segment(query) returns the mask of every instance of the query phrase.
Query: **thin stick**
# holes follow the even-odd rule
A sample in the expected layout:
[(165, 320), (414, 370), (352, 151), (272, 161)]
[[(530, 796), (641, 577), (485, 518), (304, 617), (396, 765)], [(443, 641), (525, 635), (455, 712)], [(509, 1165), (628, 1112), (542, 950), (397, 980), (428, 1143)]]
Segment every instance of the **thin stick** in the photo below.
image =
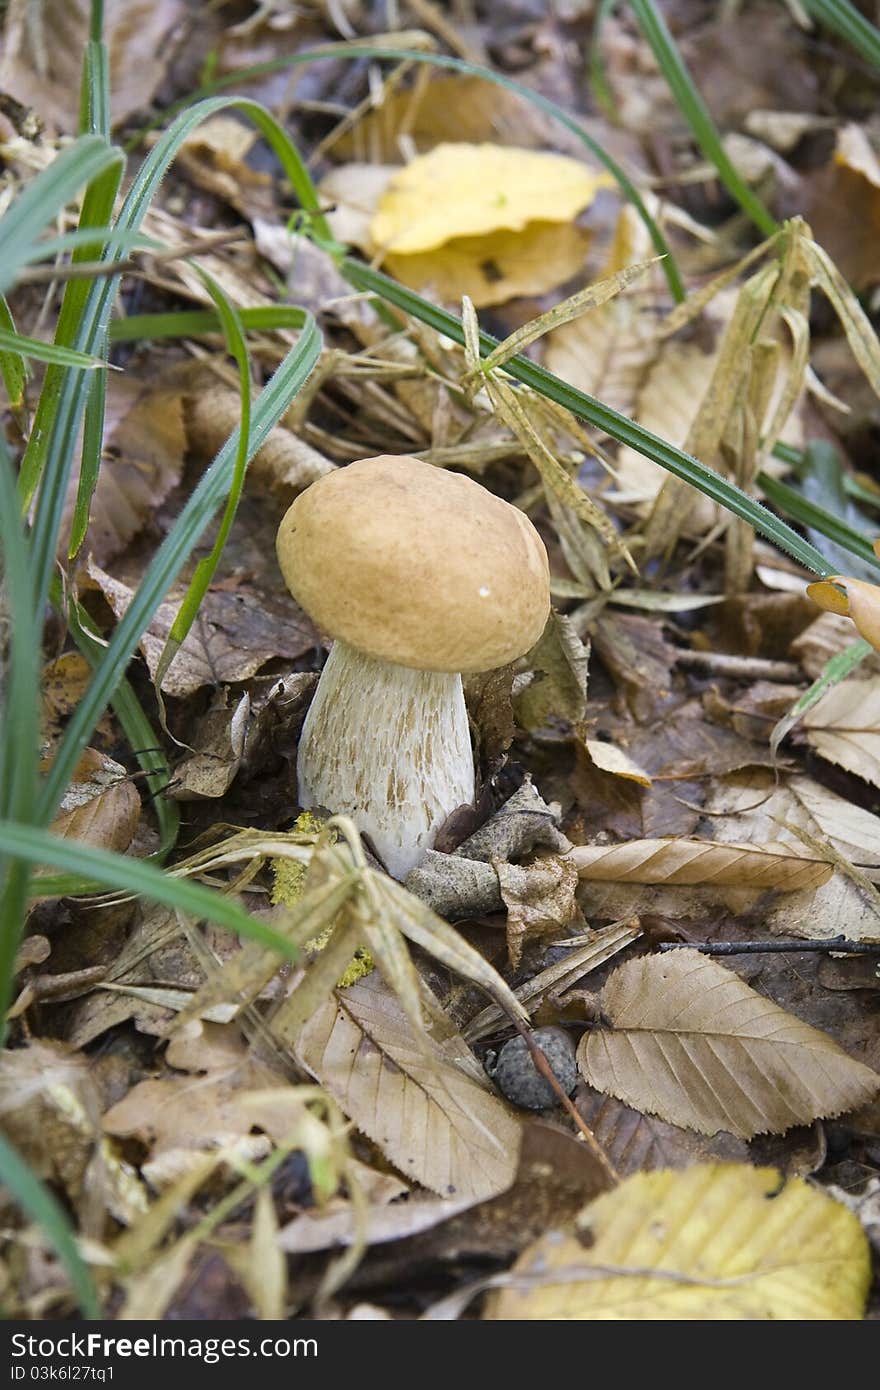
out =
[(880, 954), (880, 942), (851, 941), (839, 936), (834, 938), (819, 940), (791, 939), (787, 940), (701, 943), (679, 942), (662, 942), (658, 948), (661, 952), (683, 949), (694, 949), (704, 954), (720, 956), (747, 954), (796, 952), (838, 953), (847, 954)]

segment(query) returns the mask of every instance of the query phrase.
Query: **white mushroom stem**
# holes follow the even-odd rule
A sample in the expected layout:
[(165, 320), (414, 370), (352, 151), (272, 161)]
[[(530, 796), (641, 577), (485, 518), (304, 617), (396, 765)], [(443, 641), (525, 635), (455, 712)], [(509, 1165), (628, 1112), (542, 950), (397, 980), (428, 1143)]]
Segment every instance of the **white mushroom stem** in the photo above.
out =
[(373, 658), (337, 639), (332, 648), (303, 727), (297, 761), (299, 800), (303, 807), (322, 806), (335, 813), (348, 814), (369, 838), (391, 875), (402, 880), (433, 845), (439, 828), (456, 808), (474, 803), (474, 763), (460, 675), (416, 670)]

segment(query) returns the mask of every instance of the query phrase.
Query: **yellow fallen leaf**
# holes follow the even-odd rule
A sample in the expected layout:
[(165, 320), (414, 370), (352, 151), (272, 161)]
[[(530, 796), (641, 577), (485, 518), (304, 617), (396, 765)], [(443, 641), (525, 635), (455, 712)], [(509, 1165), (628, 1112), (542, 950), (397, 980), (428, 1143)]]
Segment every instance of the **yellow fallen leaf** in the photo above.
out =
[(418, 288), (430, 287), (442, 298), (460, 298), (464, 292), (479, 306), (501, 302), (516, 295), (541, 293), (566, 280), (581, 267), (588, 238), (573, 222), (610, 178), (568, 157), (513, 147), (446, 143), (415, 159), (392, 177), (380, 195), (368, 234), (375, 250), (384, 256), (388, 270), (404, 282)]
[(686, 1170), (636, 1174), (585, 1208), (567, 1237), (551, 1231), (525, 1250), (512, 1271), (518, 1285), (504, 1290), (491, 1303), (487, 1316), (499, 1320), (861, 1320), (871, 1275), (868, 1243), (857, 1218), (843, 1206), (796, 1177), (785, 1181), (775, 1169), (733, 1164), (698, 1164)]
[(431, 290), (440, 300), (453, 301), (466, 294), (478, 308), (489, 307), (519, 296), (535, 296), (544, 293), (571, 278), (581, 270), (590, 238), (588, 234), (573, 224), (536, 220), (520, 231), (503, 230), (480, 236), (457, 238), (432, 251), (413, 254), (388, 254), (383, 267), (402, 283), (420, 291)]
[(855, 578), (836, 575), (831, 578), (810, 584), (806, 590), (811, 599), (827, 612), (849, 617), (862, 637), (876, 650), (880, 652), (880, 586)]

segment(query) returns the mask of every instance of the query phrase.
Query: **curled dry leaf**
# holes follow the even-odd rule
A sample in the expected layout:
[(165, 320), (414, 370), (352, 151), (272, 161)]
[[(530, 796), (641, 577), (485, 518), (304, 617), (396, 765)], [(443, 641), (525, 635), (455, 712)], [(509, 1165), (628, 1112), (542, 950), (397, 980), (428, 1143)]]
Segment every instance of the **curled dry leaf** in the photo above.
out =
[(241, 765), (250, 711), (250, 697), (247, 692), (230, 704), (229, 689), (225, 689), (216, 695), (211, 709), (199, 720), (193, 735), (194, 754), (176, 766), (167, 795), (178, 800), (202, 800), (222, 797), (232, 783)]
[(513, 969), (519, 966), (524, 946), (533, 939), (553, 933), (562, 934), (571, 926), (584, 926), (584, 919), (575, 898), (579, 872), (570, 859), (557, 855), (542, 856), (529, 867), (521, 867), (498, 860), (493, 861), (503, 899), (508, 912), (507, 929), (508, 954)]
[(844, 768), (876, 786), (880, 786), (880, 676), (865, 680), (849, 679), (830, 689), (803, 717), (803, 725), (809, 742), (822, 757)]
[(694, 950), (686, 949), (627, 962), (612, 974), (601, 995), (601, 1009), (607, 1024), (584, 1035), (577, 1056), (586, 1081), (637, 1109), (710, 1135), (722, 1129), (745, 1139), (764, 1132), (782, 1133), (793, 1126), (838, 1115), (869, 1101), (880, 1087), (880, 1074), (847, 1056), (830, 1037), (800, 1021), (751, 989), (736, 974)]
[(574, 629), (570, 619), (552, 609), (546, 627), (540, 639), (523, 660), (533, 674), (531, 680), (515, 688), (513, 707), (517, 720), (527, 731), (543, 727), (551, 716), (575, 722), (583, 719), (586, 708), (588, 670), (590, 650), (580, 639)]
[(94, 749), (87, 749), (80, 758), (51, 829), (55, 835), (121, 853), (130, 845), (139, 821), (141, 809), (140, 797), (125, 768), (106, 755)]
[(871, 1275), (868, 1245), (857, 1219), (844, 1207), (798, 1178), (783, 1181), (776, 1170), (735, 1164), (699, 1164), (685, 1171), (636, 1174), (586, 1207), (567, 1236), (552, 1231), (528, 1249), (514, 1267), (515, 1282), (493, 1300), (488, 1316), (495, 1319), (643, 1320), (857, 1320), (862, 1317)]
[(492, 1092), (479, 1064), (451, 1025), (441, 1033), (439, 1023), (422, 1039), (415, 1038), (408, 1017), (375, 971), (319, 1008), (303, 1028), (297, 1043), (298, 1060), (331, 1092), (356, 1126), (371, 1138), (400, 1172), (443, 1196), (490, 1196), (507, 1188), (515, 1174), (521, 1127), (508, 1109)]
[(766, 845), (762, 847), (688, 839), (645, 839), (612, 846), (576, 846), (569, 853), (581, 879), (678, 885), (711, 884), (740, 887), (758, 887), (790, 892), (820, 886), (832, 876), (832, 866), (818, 859), (800, 856), (784, 845)]
[[(335, 465), (284, 425), (278, 424), (271, 432), (267, 440), (256, 452), (248, 467), (247, 486), (258, 495), (264, 495), (267, 488), (284, 505), (289, 505), (296, 494), (325, 474), (333, 471)], [(186, 436), (189, 447), (196, 455), (211, 460), (240, 423), (241, 407), (239, 393), (221, 384), (211, 375), (210, 380), (187, 392), (185, 403)]]

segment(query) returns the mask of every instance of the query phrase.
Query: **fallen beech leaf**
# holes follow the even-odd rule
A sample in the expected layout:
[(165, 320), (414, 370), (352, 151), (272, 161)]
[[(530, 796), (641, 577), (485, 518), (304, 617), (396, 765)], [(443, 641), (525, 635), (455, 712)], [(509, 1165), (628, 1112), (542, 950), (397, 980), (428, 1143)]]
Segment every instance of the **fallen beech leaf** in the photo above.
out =
[(502, 302), (517, 295), (542, 293), (569, 278), (582, 265), (588, 237), (573, 224), (577, 215), (592, 202), (598, 189), (609, 185), (608, 175), (595, 173), (576, 160), (564, 156), (490, 144), (475, 145), (443, 143), (394, 174), (380, 197), (369, 231), (374, 250), (384, 256), (387, 269), (405, 283), (418, 287), (432, 286), (441, 297), (459, 299), (465, 293), (478, 307)]
[(135, 833), (141, 813), (140, 797), (125, 768), (106, 755), (88, 748), (80, 758), (71, 781), (66, 790), (57, 815), (51, 826), (52, 834), (122, 854), (128, 847)]
[(807, 593), (820, 607), (831, 613), (844, 615), (850, 618), (860, 634), (875, 650), (880, 651), (880, 586), (855, 578), (836, 575), (828, 579), (807, 585)]
[[(3, 56), (0, 66), (0, 89), (38, 109), (42, 117), (50, 119), (62, 133), (76, 135), (83, 53), (89, 36), (90, 0), (42, 0), (38, 7), (29, 0), (11, 0), (5, 16)], [(174, 28), (186, 16), (186, 0), (105, 0), (103, 36), (109, 51), (108, 67), (111, 85), (111, 108), (114, 127), (138, 110), (147, 107), (166, 70), (169, 59), (168, 41)]]
[(869, 1247), (857, 1219), (841, 1205), (796, 1177), (783, 1182), (777, 1170), (734, 1164), (698, 1164), (681, 1173), (668, 1171), (634, 1175), (590, 1204), (577, 1219), (572, 1235), (550, 1232), (526, 1251), (512, 1270), (527, 1286), (504, 1289), (491, 1303), (489, 1318), (515, 1320), (860, 1320), (871, 1278)]
[(607, 1025), (585, 1034), (578, 1051), (579, 1066), (589, 1084), (643, 1111), (711, 1136), (722, 1129), (745, 1139), (764, 1132), (782, 1133), (794, 1126), (841, 1114), (870, 1100), (880, 1087), (880, 1075), (846, 1055), (830, 1037), (809, 1026), (751, 989), (739, 976), (697, 951), (685, 949), (630, 961), (614, 971), (603, 990), (600, 1003)]
[(849, 679), (830, 689), (803, 717), (803, 725), (809, 742), (822, 757), (844, 768), (876, 786), (880, 786), (880, 676), (865, 680)]
[[(202, 603), (197, 618), (162, 682), (162, 691), (171, 696), (186, 696), (206, 685), (245, 681), (270, 660), (280, 657), (296, 658), (315, 644), (318, 637), (305, 614), (288, 595), (262, 594), (242, 588), (231, 591), (210, 588)], [(155, 672), (179, 604), (168, 601), (159, 605), (140, 645), (152, 676)], [(108, 601), (117, 618), (121, 618), (131, 602), (134, 590), (90, 562), (84, 568)]]
[[(800, 855), (806, 846), (798, 831), (830, 847), (830, 851), (849, 863), (870, 869), (880, 865), (880, 819), (806, 777), (793, 777), (777, 784), (771, 773), (761, 770), (716, 780), (704, 807), (711, 815), (715, 841), (749, 842), (759, 848), (776, 839)], [(829, 881), (817, 889), (791, 893), (762, 906), (764, 928), (771, 932), (822, 939), (840, 935), (856, 940), (880, 940), (880, 917), (874, 897), (838, 866)], [(733, 889), (727, 895), (727, 905), (734, 913), (755, 910), (758, 893)]]
[(623, 1177), (639, 1172), (686, 1168), (700, 1161), (748, 1162), (749, 1150), (747, 1142), (723, 1131), (711, 1137), (672, 1125), (655, 1115), (643, 1114), (615, 1098), (597, 1092), (581, 1079), (573, 1097), (576, 1106), (617, 1171)]
[(399, 1171), (442, 1196), (491, 1196), (509, 1186), (515, 1174), (521, 1128), (510, 1110), (493, 1094), (481, 1069), (463, 1040), (450, 1026), (442, 1036), (435, 1025), (433, 1033), (416, 1040), (408, 1018), (376, 972), (336, 995), (316, 1011), (303, 1028), (296, 1045), (297, 1059), (332, 1093), (355, 1125), (377, 1144)]
[(713, 884), (792, 891), (820, 886), (831, 877), (834, 868), (821, 860), (798, 855), (783, 845), (758, 847), (692, 839), (645, 839), (612, 846), (576, 846), (569, 854), (582, 879), (589, 880), (661, 884)]

